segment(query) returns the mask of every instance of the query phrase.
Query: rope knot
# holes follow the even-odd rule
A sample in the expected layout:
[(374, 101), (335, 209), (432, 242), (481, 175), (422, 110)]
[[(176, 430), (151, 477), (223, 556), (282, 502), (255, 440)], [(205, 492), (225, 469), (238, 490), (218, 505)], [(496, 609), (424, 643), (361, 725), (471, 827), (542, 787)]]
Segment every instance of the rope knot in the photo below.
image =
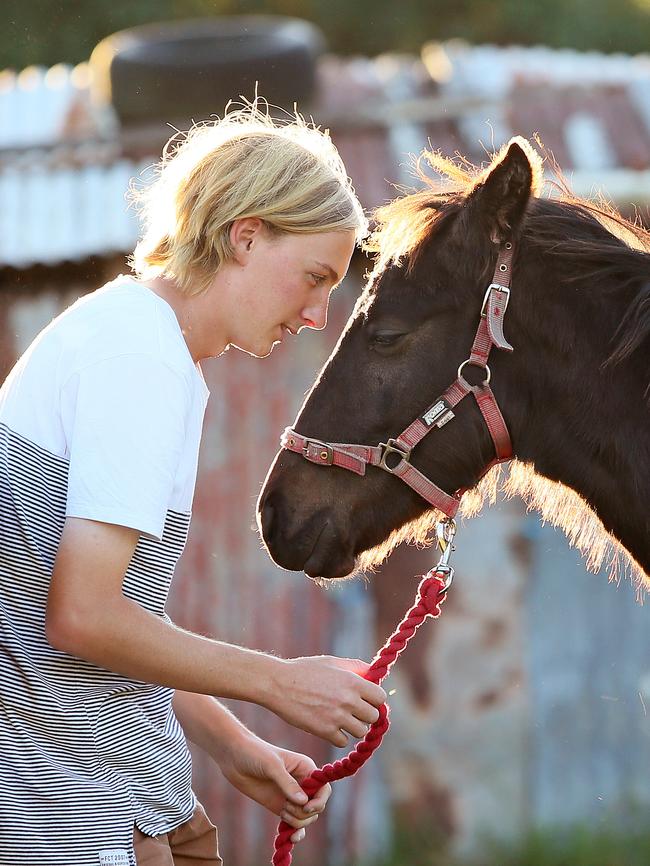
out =
[(425, 608), (427, 613), (435, 617), (440, 613), (440, 604), (444, 600), (445, 580), (435, 572), (430, 572), (424, 576), (418, 588), (418, 600)]

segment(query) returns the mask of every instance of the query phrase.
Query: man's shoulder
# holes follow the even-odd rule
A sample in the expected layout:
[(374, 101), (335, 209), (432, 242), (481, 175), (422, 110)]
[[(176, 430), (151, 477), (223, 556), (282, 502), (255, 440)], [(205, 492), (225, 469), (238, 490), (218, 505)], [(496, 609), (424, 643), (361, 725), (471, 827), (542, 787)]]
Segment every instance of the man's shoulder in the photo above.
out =
[(186, 377), (192, 376), (191, 360), (173, 310), (150, 291), (131, 278), (122, 276), (81, 298), (60, 316), (57, 322), (58, 337), (63, 338), (71, 354), (70, 367), (78, 369), (117, 357), (146, 355)]

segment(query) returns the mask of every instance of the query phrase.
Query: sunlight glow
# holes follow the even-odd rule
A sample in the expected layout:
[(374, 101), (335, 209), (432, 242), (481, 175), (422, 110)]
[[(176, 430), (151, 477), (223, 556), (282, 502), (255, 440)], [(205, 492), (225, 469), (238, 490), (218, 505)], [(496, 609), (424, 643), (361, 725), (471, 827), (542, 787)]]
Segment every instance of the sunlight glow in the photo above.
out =
[[(622, 576), (629, 576), (637, 590), (639, 601), (650, 588), (650, 577), (614, 537), (607, 532), (600, 520), (584, 499), (572, 490), (557, 482), (552, 482), (536, 473), (531, 465), (513, 459), (507, 469), (499, 465), (495, 466), (474, 489), (466, 493), (461, 504), (460, 512), (463, 517), (474, 517), (485, 504), (494, 504), (499, 492), (509, 499), (516, 495), (523, 499), (528, 509), (537, 511), (543, 523), (547, 522), (563, 531), (571, 545), (579, 550), (589, 571), (596, 572), (605, 567), (610, 581), (620, 582)], [(436, 523), (442, 516), (437, 510), (431, 509), (414, 521), (397, 529), (381, 544), (361, 554), (357, 561), (357, 570), (371, 572), (377, 569), (399, 544), (406, 542), (422, 547), (431, 547), (436, 539), (433, 533)]]

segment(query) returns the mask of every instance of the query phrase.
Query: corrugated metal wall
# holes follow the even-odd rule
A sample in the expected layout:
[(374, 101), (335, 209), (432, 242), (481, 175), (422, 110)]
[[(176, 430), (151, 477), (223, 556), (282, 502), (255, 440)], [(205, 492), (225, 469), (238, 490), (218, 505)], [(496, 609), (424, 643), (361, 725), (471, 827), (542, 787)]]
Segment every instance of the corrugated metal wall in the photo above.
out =
[(566, 547), (560, 534), (547, 527), (541, 527), (531, 516), (527, 526), (531, 542), (531, 573), (526, 595), (527, 661), (530, 672), (530, 750), (529, 794), (531, 811), (539, 822), (562, 825), (580, 819), (596, 827), (609, 820), (623, 829), (628, 821), (647, 813), (650, 795), (650, 604), (639, 604), (629, 582), (608, 583), (604, 575), (586, 574), (579, 555)]

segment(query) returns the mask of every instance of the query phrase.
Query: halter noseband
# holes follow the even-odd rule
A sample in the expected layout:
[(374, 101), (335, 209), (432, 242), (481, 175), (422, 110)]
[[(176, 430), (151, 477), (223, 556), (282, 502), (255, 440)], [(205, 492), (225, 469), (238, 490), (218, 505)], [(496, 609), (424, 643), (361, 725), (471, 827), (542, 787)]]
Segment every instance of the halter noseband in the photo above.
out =
[[(286, 428), (281, 438), (281, 447), (302, 455), (309, 461), (321, 465), (335, 465), (364, 476), (367, 465), (377, 466), (400, 478), (428, 502), (450, 518), (456, 515), (464, 489), (449, 495), (409, 463), (412, 450), (434, 428), (439, 429), (455, 417), (454, 409), (463, 398), (472, 393), (481, 412), (494, 444), (495, 458), (484, 468), (481, 477), (494, 465), (512, 459), (513, 453), (509, 432), (489, 384), (491, 376), (487, 361), (493, 346), (508, 351), (514, 351), (503, 335), (503, 319), (509, 301), (513, 246), (508, 240), (500, 249), (492, 281), (486, 291), (481, 312), (481, 317), (469, 357), (459, 366), (456, 380), (419, 416), (398, 436), (376, 446), (324, 442), (310, 437), (303, 437), (290, 427)], [(482, 368), (486, 375), (482, 383), (472, 386), (462, 375), (466, 364)]]

